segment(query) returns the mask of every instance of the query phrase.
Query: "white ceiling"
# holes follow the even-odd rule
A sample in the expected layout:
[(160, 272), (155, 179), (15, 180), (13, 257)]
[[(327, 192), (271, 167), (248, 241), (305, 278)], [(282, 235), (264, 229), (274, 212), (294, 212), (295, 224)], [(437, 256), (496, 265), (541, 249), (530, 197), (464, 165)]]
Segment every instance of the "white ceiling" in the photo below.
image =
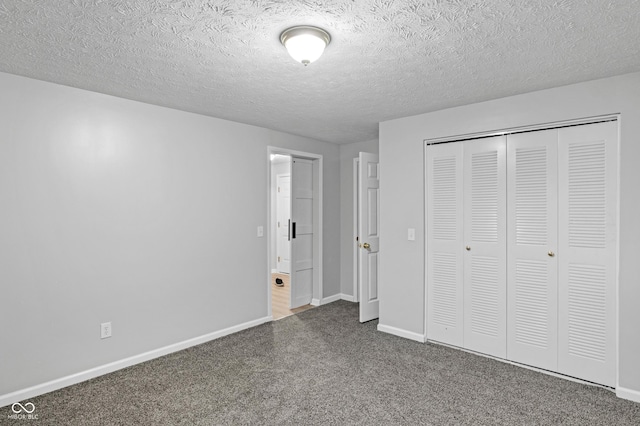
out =
[[(404, 0), (287, 0), (4, 0), (0, 5), (0, 71), (25, 76), (338, 143), (357, 142), (376, 138), (380, 121), (597, 78), (640, 71), (640, 0)], [(289, 25), (315, 24), (331, 32), (332, 41), (321, 58), (306, 68), (289, 57), (279, 42), (279, 34)]]

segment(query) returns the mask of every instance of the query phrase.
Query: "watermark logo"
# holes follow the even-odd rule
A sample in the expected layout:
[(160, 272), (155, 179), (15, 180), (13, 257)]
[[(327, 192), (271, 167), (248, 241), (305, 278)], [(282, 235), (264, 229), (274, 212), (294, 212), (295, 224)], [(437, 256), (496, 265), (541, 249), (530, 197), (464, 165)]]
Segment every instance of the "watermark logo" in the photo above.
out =
[(20, 403), (14, 403), (11, 408), (14, 413), (19, 414), (23, 412), (30, 414), (34, 412), (35, 410), (35, 406), (33, 403), (29, 402), (24, 405)]
[(13, 413), (8, 415), (8, 419), (17, 420), (38, 420), (38, 414), (34, 413), (36, 409), (35, 404), (28, 402), (24, 404), (16, 403), (12, 404), (11, 409)]

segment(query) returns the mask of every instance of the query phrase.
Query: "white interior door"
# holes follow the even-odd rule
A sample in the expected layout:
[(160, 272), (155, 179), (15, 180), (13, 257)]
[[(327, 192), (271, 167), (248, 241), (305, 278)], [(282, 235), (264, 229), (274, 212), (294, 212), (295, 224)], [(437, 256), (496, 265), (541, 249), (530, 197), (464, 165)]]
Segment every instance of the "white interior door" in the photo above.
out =
[(427, 194), (427, 339), (463, 347), (463, 263), (463, 193), (462, 142), (428, 146), (426, 150), (427, 162), (426, 184)]
[(559, 129), (559, 246), (558, 250), (559, 266), (559, 343), (558, 362), (559, 372), (609, 386), (616, 386), (616, 330), (615, 326), (616, 288), (616, 269), (617, 143), (618, 127), (617, 121)]
[(379, 164), (378, 155), (360, 152), (359, 157), (359, 183), (358, 194), (360, 207), (359, 212), (359, 294), (360, 298), (359, 307), (360, 322), (370, 321), (379, 317), (378, 280), (379, 248)]
[(291, 223), (290, 227), (291, 247), (291, 276), (290, 305), (291, 309), (311, 303), (313, 292), (314, 266), (313, 239), (313, 162), (310, 160), (293, 157), (291, 169)]
[(277, 225), (277, 271), (280, 273), (290, 274), (290, 252), (289, 229), (291, 200), (290, 199), (290, 174), (277, 175), (277, 191), (276, 195), (277, 201), (276, 205)]
[(464, 348), (503, 358), (506, 356), (506, 136), (463, 142), (463, 195), (463, 237), (465, 245), (463, 265), (464, 331)]
[(508, 185), (507, 203), (508, 207), (508, 243), (507, 292), (508, 296), (507, 311), (507, 359), (557, 372), (557, 311), (557, 277), (558, 257), (554, 255), (557, 250), (557, 160), (558, 130), (549, 130), (509, 135), (507, 151)]

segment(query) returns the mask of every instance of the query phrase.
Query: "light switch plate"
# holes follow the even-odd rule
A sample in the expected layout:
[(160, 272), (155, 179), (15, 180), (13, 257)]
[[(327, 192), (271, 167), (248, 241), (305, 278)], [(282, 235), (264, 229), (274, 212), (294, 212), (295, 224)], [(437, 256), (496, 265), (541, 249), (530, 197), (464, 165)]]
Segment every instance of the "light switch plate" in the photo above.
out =
[(264, 230), (263, 226), (258, 226), (257, 229), (257, 237), (263, 237), (264, 235)]
[(408, 240), (411, 241), (415, 241), (415, 229), (413, 228), (408, 228)]

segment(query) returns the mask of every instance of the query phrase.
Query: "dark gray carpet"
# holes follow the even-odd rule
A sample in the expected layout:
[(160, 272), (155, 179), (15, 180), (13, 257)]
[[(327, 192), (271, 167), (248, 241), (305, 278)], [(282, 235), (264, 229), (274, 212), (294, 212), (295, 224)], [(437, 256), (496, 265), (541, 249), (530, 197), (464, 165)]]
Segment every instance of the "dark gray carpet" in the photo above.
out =
[[(442, 346), (420, 344), (376, 331), (377, 321), (359, 325), (356, 304), (340, 301), (107, 375), (30, 400), (37, 408), (40, 425), (215, 425), (248, 424), (337, 425), (348, 424), (381, 425), (448, 424), (501, 425), (563, 424), (572, 425), (640, 425), (640, 404), (620, 399), (611, 391), (564, 380)], [(0, 409), (0, 424), (34, 424), (28, 421), (8, 420), (10, 406)]]

